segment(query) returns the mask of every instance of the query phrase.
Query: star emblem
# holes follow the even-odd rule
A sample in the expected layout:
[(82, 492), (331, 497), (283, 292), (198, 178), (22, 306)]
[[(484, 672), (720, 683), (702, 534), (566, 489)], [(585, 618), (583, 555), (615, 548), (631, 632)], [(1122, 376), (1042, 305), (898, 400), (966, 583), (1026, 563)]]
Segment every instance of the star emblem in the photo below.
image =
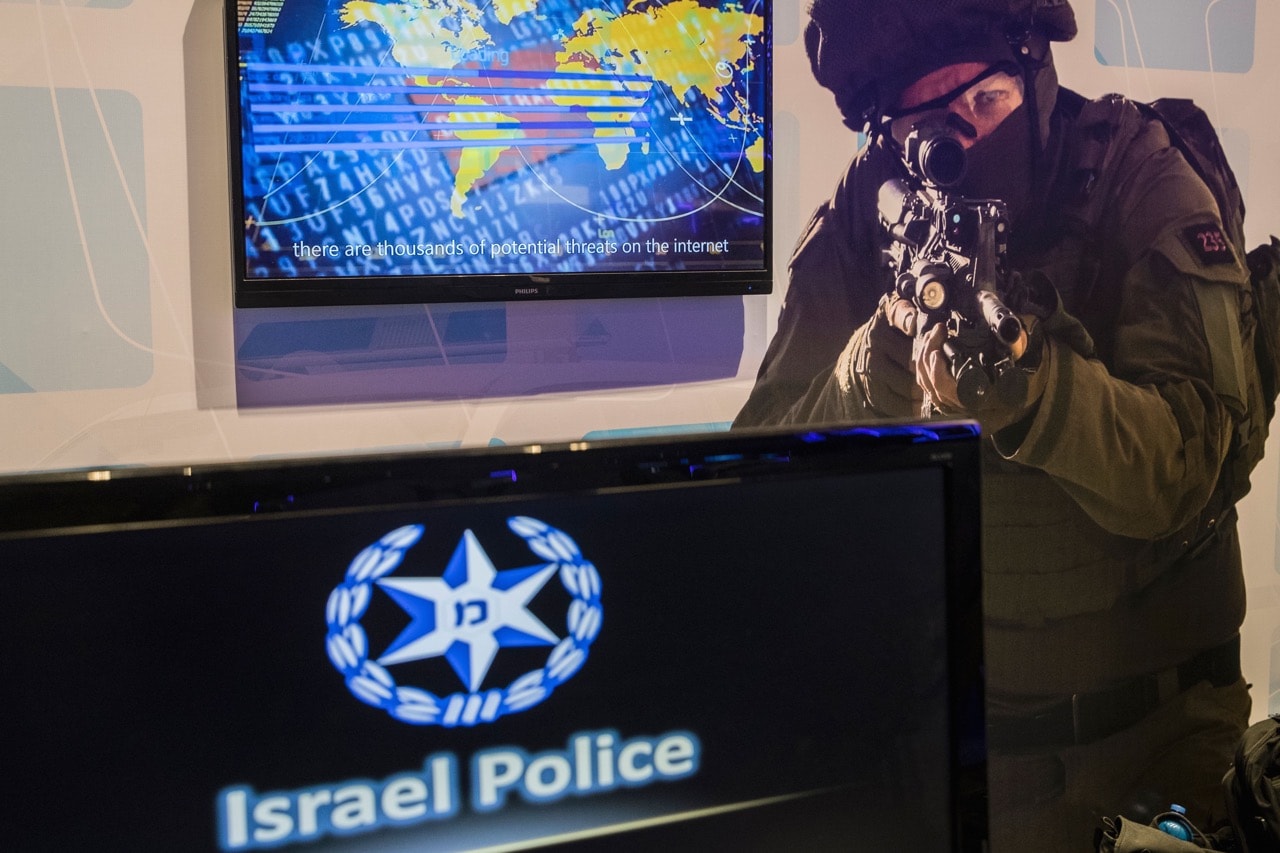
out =
[(411, 618), (410, 623), (378, 659), (378, 664), (389, 665), (443, 656), (471, 693), (479, 690), (499, 648), (555, 645), (560, 639), (528, 609), (528, 604), (557, 570), (555, 563), (498, 571), (471, 530), (466, 530), (440, 578), (384, 578), (377, 583)]

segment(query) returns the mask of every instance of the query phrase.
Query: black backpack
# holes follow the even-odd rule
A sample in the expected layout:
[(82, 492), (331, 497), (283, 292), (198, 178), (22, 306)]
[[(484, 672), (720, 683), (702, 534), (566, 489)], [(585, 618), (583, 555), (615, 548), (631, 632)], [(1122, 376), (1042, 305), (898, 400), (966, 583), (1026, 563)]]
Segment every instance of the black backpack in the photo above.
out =
[(1240, 740), (1234, 760), (1223, 781), (1231, 826), (1234, 830), (1237, 849), (1242, 853), (1269, 853), (1280, 849), (1280, 715), (1275, 715), (1250, 726)]

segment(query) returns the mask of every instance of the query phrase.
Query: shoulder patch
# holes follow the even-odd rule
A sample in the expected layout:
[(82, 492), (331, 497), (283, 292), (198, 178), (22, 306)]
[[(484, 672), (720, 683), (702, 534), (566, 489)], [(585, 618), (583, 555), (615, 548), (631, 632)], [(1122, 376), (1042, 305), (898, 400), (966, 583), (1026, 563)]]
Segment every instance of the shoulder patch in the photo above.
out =
[(1192, 252), (1204, 265), (1225, 264), (1235, 263), (1235, 255), (1221, 227), (1212, 221), (1183, 228), (1182, 235)]

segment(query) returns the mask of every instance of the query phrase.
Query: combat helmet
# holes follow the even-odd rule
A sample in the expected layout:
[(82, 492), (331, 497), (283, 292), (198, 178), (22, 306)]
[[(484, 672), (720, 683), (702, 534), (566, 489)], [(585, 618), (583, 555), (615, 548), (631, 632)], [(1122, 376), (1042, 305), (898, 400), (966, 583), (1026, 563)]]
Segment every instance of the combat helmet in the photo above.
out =
[(1041, 117), (1044, 130), (1058, 88), (1047, 41), (1068, 41), (1078, 33), (1074, 14), (1068, 0), (813, 0), (804, 38), (813, 74), (820, 84), (831, 91), (848, 127), (865, 131), (911, 81), (936, 68), (956, 62), (1016, 60), (1023, 65), (1031, 93), (1045, 113)]

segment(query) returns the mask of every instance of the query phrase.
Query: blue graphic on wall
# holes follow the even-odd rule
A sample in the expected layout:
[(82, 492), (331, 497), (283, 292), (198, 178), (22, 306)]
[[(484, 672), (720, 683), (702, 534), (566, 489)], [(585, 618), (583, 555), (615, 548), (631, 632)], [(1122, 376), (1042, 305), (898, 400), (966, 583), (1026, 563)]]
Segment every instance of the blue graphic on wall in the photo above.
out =
[(242, 407), (510, 397), (716, 380), (736, 376), (743, 350), (745, 319), (743, 298), (718, 296), (651, 299), (577, 300), (532, 303), (436, 304), (342, 308), (245, 309), (235, 311), (237, 402)]
[[(541, 562), (521, 568), (498, 571), (472, 530), (465, 531), (440, 577), (392, 578), (407, 550), (420, 541), (426, 529), (420, 524), (397, 528), (360, 552), (349, 566), (345, 581), (331, 593), (326, 611), (328, 655), (354, 696), (364, 702), (387, 711), (394, 718), (413, 725), (474, 726), (534, 707), (580, 670), (602, 625), (600, 575), (567, 534), (531, 517), (513, 517), (507, 521), (511, 531), (522, 538)], [(409, 623), (376, 659), (369, 658), (370, 639), (361, 622), (371, 603), (376, 585), (409, 616)], [(400, 686), (386, 667), (443, 657), (464, 688), (445, 697), (418, 687)], [(544, 666), (521, 675), (505, 687), (484, 689), (485, 680), (502, 648), (550, 647)], [(560, 637), (530, 610), (530, 603), (555, 575), (571, 598), (565, 618), (565, 637)]]
[(1095, 56), (1100, 64), (1110, 66), (1214, 72), (1245, 73), (1252, 69), (1256, 28), (1256, 0), (1096, 0)]
[(4, 188), (5, 203), (0, 206), (0, 255), (4, 260), (3, 308), (0, 312), (0, 393), (13, 393), (134, 387), (147, 381), (152, 373), (150, 275), (147, 249), (142, 235), (146, 219), (141, 107), (132, 94), (123, 91), (0, 87), (0, 187)]

